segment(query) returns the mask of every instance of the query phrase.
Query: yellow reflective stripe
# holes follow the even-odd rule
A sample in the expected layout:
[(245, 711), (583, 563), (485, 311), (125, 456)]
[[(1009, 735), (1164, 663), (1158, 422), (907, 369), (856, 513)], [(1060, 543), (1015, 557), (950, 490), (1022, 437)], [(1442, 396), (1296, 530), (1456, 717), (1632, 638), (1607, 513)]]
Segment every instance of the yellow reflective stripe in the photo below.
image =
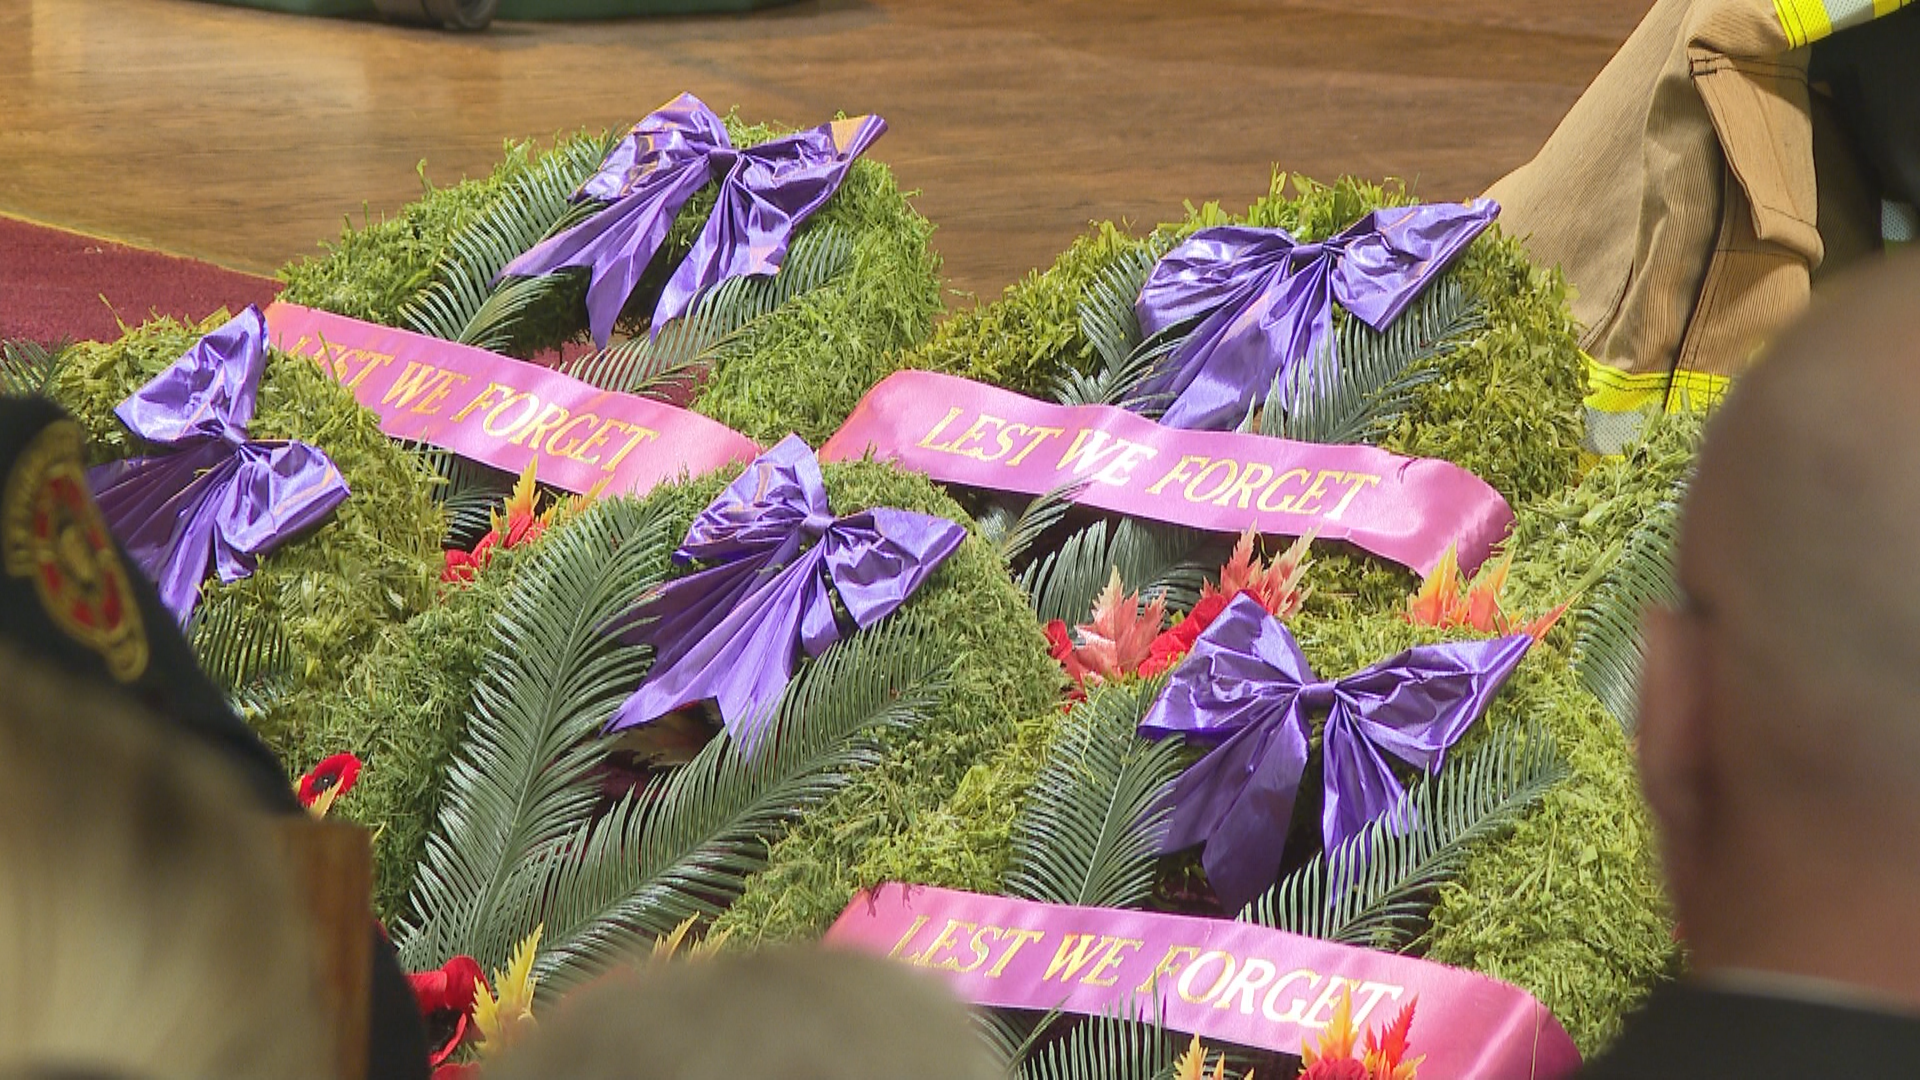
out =
[(1589, 389), (1583, 403), (1590, 410), (1606, 413), (1633, 413), (1657, 408), (1672, 412), (1705, 410), (1725, 394), (1732, 381), (1728, 376), (1685, 369), (1674, 372), (1631, 373), (1601, 363), (1585, 355)]
[(1666, 403), (1667, 412), (1703, 411), (1713, 406), (1728, 390), (1731, 380), (1728, 376), (1684, 369), (1674, 373)]
[(1631, 373), (1601, 363), (1590, 356), (1583, 355), (1586, 359), (1589, 390), (1584, 402), (1589, 409), (1609, 413), (1632, 413), (1659, 406), (1664, 402), (1670, 383), (1669, 373)]
[(1820, 0), (1773, 0), (1777, 16), (1791, 48), (1799, 48), (1829, 35), (1834, 31), (1825, 6)]
[(1829, 36), (1834, 33), (1892, 13), (1907, 5), (1912, 0), (1773, 0), (1777, 16), (1791, 47), (1797, 48)]

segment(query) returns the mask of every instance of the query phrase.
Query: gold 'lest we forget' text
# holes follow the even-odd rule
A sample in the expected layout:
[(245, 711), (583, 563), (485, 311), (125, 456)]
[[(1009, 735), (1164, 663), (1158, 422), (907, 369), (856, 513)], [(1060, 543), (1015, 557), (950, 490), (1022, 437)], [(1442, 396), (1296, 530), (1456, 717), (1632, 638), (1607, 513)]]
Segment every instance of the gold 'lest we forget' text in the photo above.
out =
[(1341, 520), (1359, 495), (1381, 483), (1381, 475), (1334, 469), (1281, 468), (1267, 462), (1188, 453), (1163, 470), (1145, 467), (1160, 455), (1159, 448), (1124, 439), (1095, 428), (1067, 429), (1012, 421), (978, 411), (967, 424), (956, 424), (969, 410), (955, 405), (917, 443), (918, 448), (1011, 468), (1021, 466), (1030, 458), (1051, 461), (1053, 471), (1086, 481), (1115, 487), (1144, 486), (1144, 495), (1268, 513)]
[[(575, 412), (504, 383), (490, 382), (476, 393), (472, 392), (470, 375), (410, 360), (380, 395), (380, 406), (422, 416), (445, 416), (450, 411), (449, 424), (477, 425), (483, 435), (500, 442), (598, 467), (611, 475), (636, 448), (661, 436), (656, 429), (584, 411)], [(313, 357), (349, 389), (356, 391), (375, 371), (389, 370), (396, 357), (364, 348), (333, 347), (303, 336), (287, 351)]]

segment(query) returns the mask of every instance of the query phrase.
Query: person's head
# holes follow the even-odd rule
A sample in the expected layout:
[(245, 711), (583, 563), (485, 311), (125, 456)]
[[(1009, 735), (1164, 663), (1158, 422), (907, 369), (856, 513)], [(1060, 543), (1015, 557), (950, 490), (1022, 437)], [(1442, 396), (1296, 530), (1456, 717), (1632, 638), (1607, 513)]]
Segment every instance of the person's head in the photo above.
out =
[(776, 1080), (994, 1080), (1002, 1075), (960, 1005), (930, 976), (887, 960), (837, 950), (788, 948), (746, 955), (656, 964), (639, 971), (609, 976), (562, 1001), (528, 1038), (485, 1066), (486, 1080), (731, 1080), (742, 1077)]
[(269, 1076), (315, 1080), (332, 1075), (331, 1050), (318, 1017), (312, 937), (271, 825), (237, 775), (199, 742), (132, 710), (121, 696), (78, 683), (0, 647), (0, 937), (0, 1075), (122, 1077), (128, 1080), (219, 1080)]
[(1818, 304), (1735, 387), (1711, 424), (1682, 513), (1678, 582), (1686, 599), (1677, 609), (1648, 612), (1638, 738), (1643, 783), (1657, 820), (1672, 894), (1699, 968), (1748, 967), (1834, 977), (1906, 993), (1874, 968), (1874, 952), (1905, 954), (1873, 939), (1892, 910), (1907, 924), (1920, 905), (1920, 260), (1880, 268)]

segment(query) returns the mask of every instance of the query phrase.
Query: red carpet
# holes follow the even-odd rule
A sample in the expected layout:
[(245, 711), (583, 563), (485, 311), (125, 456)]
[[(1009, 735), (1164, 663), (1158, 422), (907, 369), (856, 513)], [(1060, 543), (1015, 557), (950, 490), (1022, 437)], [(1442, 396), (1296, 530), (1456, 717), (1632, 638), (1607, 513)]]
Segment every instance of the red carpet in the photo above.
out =
[(196, 322), (221, 307), (236, 311), (248, 303), (268, 304), (280, 288), (277, 281), (0, 215), (0, 339), (24, 338), (46, 343), (74, 340), (112, 341), (120, 336), (119, 322), (132, 326), (162, 315)]

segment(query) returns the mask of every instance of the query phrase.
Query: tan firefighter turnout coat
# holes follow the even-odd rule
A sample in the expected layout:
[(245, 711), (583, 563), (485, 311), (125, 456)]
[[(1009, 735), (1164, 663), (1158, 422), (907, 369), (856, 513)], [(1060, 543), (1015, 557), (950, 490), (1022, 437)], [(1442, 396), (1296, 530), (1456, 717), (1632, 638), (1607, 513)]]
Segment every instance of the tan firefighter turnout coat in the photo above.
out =
[(1560, 265), (1576, 292), (1573, 306), (1591, 362), (1588, 413), (1590, 449), (1612, 453), (1632, 437), (1646, 409), (1701, 407), (1750, 361), (1760, 343), (1808, 304), (1811, 276), (1826, 254), (1819, 219), (1826, 196), (1817, 183), (1807, 62), (1810, 42), (1895, 11), (1909, 0), (1657, 0), (1645, 19), (1585, 92), (1534, 159), (1496, 183), (1488, 193), (1503, 206), (1502, 226), (1524, 240), (1536, 262)]

